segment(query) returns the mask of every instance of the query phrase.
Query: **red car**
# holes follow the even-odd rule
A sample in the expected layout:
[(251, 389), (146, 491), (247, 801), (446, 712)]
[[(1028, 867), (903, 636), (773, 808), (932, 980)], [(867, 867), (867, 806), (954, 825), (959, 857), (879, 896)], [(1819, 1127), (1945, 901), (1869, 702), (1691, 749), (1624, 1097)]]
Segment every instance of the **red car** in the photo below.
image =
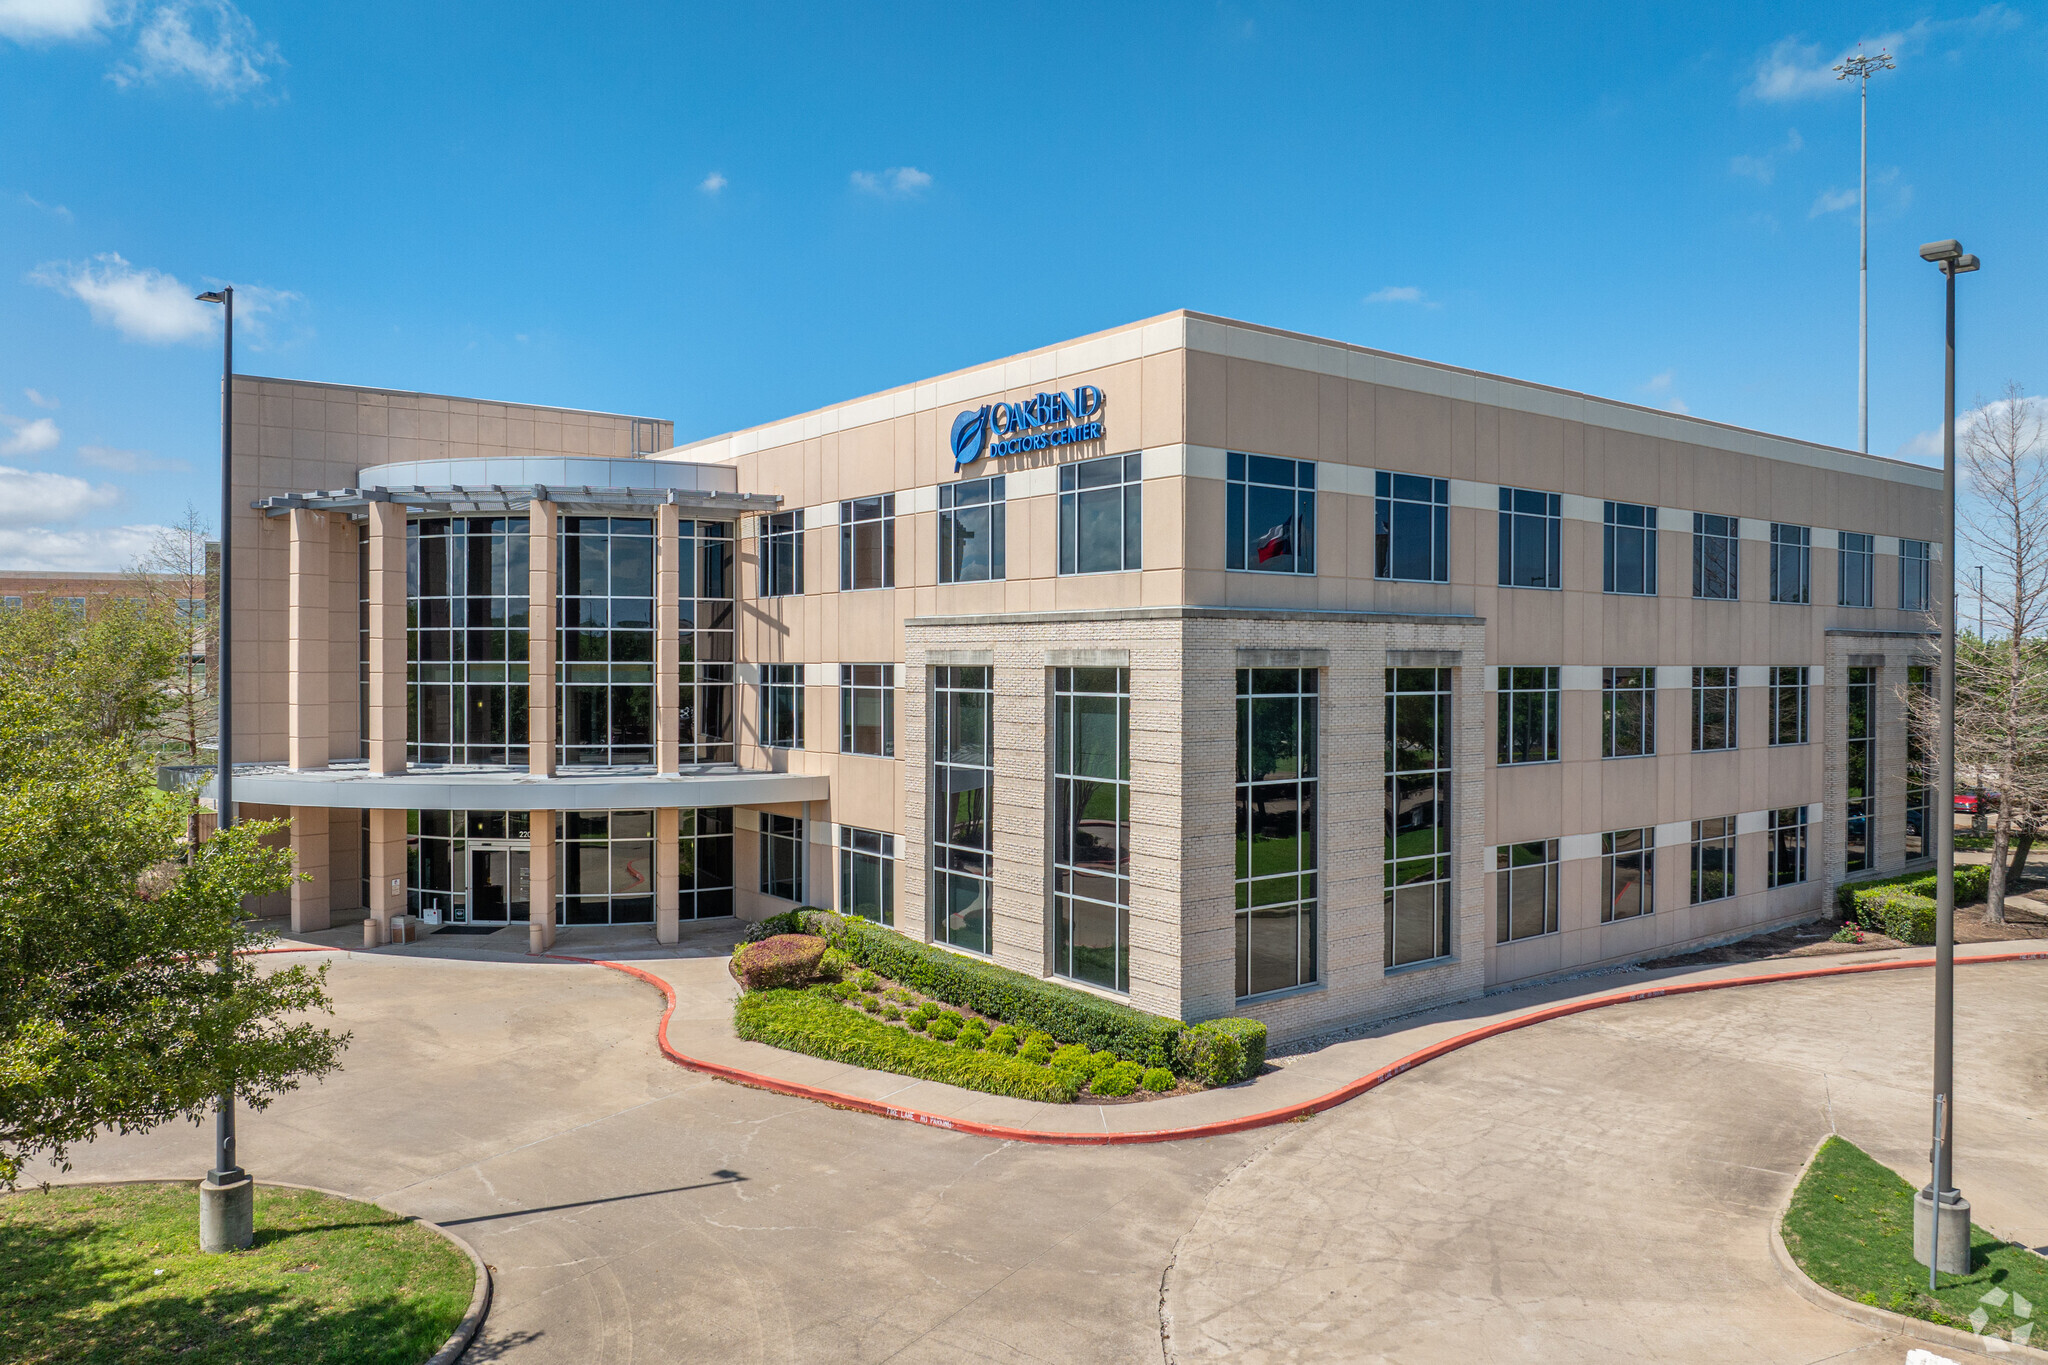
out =
[(1998, 794), (1994, 792), (1968, 791), (1959, 791), (1954, 795), (1954, 813), (1976, 816), (1997, 809)]

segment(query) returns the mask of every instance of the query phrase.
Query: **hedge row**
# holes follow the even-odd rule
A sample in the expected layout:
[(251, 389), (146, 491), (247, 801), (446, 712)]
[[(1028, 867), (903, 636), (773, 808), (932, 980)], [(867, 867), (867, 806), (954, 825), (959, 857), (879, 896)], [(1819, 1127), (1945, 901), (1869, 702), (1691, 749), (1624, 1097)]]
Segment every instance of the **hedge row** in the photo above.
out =
[(1935, 942), (1936, 903), (1926, 896), (1914, 894), (1899, 885), (1857, 888), (1844, 914), (1866, 928), (1876, 929), (1887, 937), (1909, 944), (1926, 945)]
[(973, 1011), (997, 1021), (1042, 1031), (1063, 1042), (1083, 1044), (1092, 1052), (1107, 1050), (1118, 1058), (1152, 1066), (1170, 1065), (1182, 1023), (923, 943), (871, 922), (820, 911), (808, 914), (806, 927), (846, 953), (850, 960), (924, 994)]
[[(1892, 891), (1933, 900), (1937, 895), (1938, 873), (1916, 873), (1842, 884), (1836, 888), (1838, 908), (1844, 916), (1856, 916), (1858, 898), (1876, 891)], [(1961, 905), (1984, 899), (1988, 894), (1990, 868), (1988, 864), (1956, 866), (1953, 877), (1954, 903)]]
[(813, 1056), (1012, 1097), (1048, 1103), (1072, 1103), (1086, 1077), (1011, 1057), (964, 1049), (882, 1023), (813, 990), (777, 990), (742, 994), (735, 1005), (735, 1029), (741, 1037)]

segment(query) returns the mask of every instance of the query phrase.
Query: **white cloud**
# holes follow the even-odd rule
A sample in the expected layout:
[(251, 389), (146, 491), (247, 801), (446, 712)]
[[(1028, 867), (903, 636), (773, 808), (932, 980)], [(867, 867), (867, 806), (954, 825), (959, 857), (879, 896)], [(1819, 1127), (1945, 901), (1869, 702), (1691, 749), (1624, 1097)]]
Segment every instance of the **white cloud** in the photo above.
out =
[(24, 388), (23, 393), (33, 405), (48, 410), (56, 410), (60, 405), (57, 399), (44, 395), (34, 388)]
[(1809, 218), (1814, 218), (1855, 206), (1859, 199), (1859, 192), (1855, 189), (1830, 189), (1821, 193), (1816, 199), (1809, 212)]
[(0, 440), (0, 456), (16, 456), (36, 454), (55, 447), (61, 441), (61, 431), (50, 418), (22, 419), (0, 413), (0, 425), (8, 428), (11, 434)]
[(1943, 453), (1943, 429), (1938, 427), (1915, 435), (1900, 445), (1894, 453), (1901, 458), (1940, 458)]
[(251, 21), (228, 0), (169, 0), (153, 9), (136, 39), (133, 58), (109, 71), (109, 79), (122, 88), (169, 79), (190, 79), (217, 96), (229, 99), (258, 90), (269, 82), (269, 70), (283, 64), (275, 45), (261, 38)]
[(721, 192), (729, 183), (727, 179), (722, 173), (714, 171), (706, 176), (699, 184), (700, 191), (708, 195), (715, 196)]
[(73, 40), (90, 36), (110, 20), (104, 0), (0, 0), (0, 35), (20, 43)]
[[(1943, 429), (1938, 426), (1912, 436), (1897, 448), (1895, 455), (1905, 458), (1918, 457), (1939, 460), (1943, 454)], [(2000, 399), (1957, 413), (1956, 440), (1960, 451), (1973, 425), (2002, 416), (2011, 405), (2011, 400)], [(2036, 420), (2048, 420), (2048, 400), (2033, 396), (2023, 396), (2017, 401), (2027, 410), (2036, 415)]]
[(1440, 303), (1427, 297), (1425, 291), (1416, 286), (1386, 286), (1363, 297), (1362, 303), (1369, 305), (1392, 304), (1406, 304), (1432, 310), (1442, 307)]
[(1783, 147), (1771, 152), (1752, 156), (1745, 154), (1731, 158), (1730, 170), (1734, 174), (1756, 179), (1759, 183), (1767, 185), (1774, 179), (1778, 159), (1798, 153), (1803, 147), (1803, 138), (1796, 128), (1790, 128)]
[(83, 464), (120, 473), (189, 473), (193, 467), (184, 460), (156, 456), (146, 451), (133, 451), (97, 445), (86, 445), (78, 448), (78, 455)]
[(40, 267), (29, 276), (30, 280), (85, 301), (96, 322), (114, 326), (132, 339), (155, 343), (170, 343), (200, 340), (211, 335), (214, 309), (195, 300), (194, 291), (172, 275), (151, 269), (137, 269), (116, 253), (103, 253), (90, 262), (53, 262)]
[(879, 173), (856, 171), (851, 173), (850, 182), (856, 189), (866, 193), (889, 197), (908, 197), (916, 195), (931, 185), (934, 179), (930, 174), (914, 167), (893, 167)]
[(1650, 396), (1651, 400), (1660, 402), (1664, 410), (1680, 414), (1689, 414), (1690, 410), (1687, 404), (1673, 393), (1675, 381), (1675, 369), (1668, 369), (1651, 377), (1639, 386), (1639, 391)]
[[(249, 349), (256, 351), (275, 350), (299, 343), (312, 335), (312, 328), (304, 320), (305, 297), (295, 291), (275, 290), (260, 286), (236, 284), (234, 294), (238, 347), (246, 340)], [(208, 280), (209, 285), (217, 288), (226, 281)]]
[(1654, 394), (1669, 392), (1675, 377), (1675, 370), (1668, 369), (1652, 377), (1640, 386), (1642, 391)]
[(0, 526), (19, 526), (42, 522), (73, 521), (89, 512), (119, 502), (120, 490), (109, 484), (95, 484), (68, 475), (0, 466)]
[[(68, 207), (60, 204), (47, 204), (23, 192), (21, 198), (24, 203), (35, 209), (49, 214), (67, 223), (74, 222), (74, 215)], [(4, 5), (7, 0), (0, 0), (0, 5)]]
[(59, 531), (44, 527), (0, 528), (0, 571), (23, 571), (119, 572), (130, 568), (149, 551), (168, 528), (151, 524)]

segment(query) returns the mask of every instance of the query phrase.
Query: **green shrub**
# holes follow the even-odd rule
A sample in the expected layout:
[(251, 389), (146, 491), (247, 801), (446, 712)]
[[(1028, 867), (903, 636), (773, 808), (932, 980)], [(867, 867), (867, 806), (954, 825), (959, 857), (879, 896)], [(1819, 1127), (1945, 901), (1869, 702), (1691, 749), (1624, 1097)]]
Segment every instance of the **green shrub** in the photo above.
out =
[(999, 1024), (988, 1034), (987, 1045), (988, 1049), (1003, 1055), (1013, 1055), (1018, 1051), (1019, 1035), (1015, 1027), (1007, 1024)]
[(910, 1031), (922, 1032), (926, 1027), (930, 1017), (921, 1008), (908, 1012), (904, 1017), (904, 1024)]
[(825, 940), (811, 935), (782, 934), (736, 947), (728, 968), (746, 991), (780, 988), (803, 984), (814, 977), (826, 948)]
[(1032, 1032), (1019, 1047), (1016, 1055), (1019, 1059), (1040, 1065), (1048, 1064), (1053, 1054), (1055, 1045), (1053, 1039), (1048, 1035), (1041, 1032)]
[(890, 987), (885, 993), (885, 997), (905, 1005), (911, 1005), (915, 1003), (915, 997), (913, 993), (901, 987)]
[(1251, 1018), (1228, 1017), (1207, 1021), (1207, 1026), (1230, 1034), (1237, 1039), (1243, 1054), (1239, 1079), (1248, 1079), (1259, 1074), (1266, 1061), (1268, 1030), (1263, 1022)]
[(748, 944), (756, 943), (778, 935), (805, 933), (804, 925), (797, 910), (773, 915), (761, 921), (750, 923), (743, 933), (742, 942)]
[(828, 947), (821, 957), (817, 971), (818, 976), (821, 980), (838, 981), (842, 979), (850, 964), (845, 954), (839, 950)]
[(1171, 1070), (1165, 1067), (1152, 1067), (1144, 1072), (1141, 1078), (1141, 1084), (1146, 1091), (1157, 1093), (1169, 1091), (1176, 1087), (1178, 1079)]
[(881, 1006), (879, 1013), (882, 1018), (893, 1021), (903, 1018), (903, 1012), (899, 1006), (893, 1003), (886, 1003)]
[(984, 1045), (989, 1033), (988, 1027), (984, 1021), (978, 1018), (970, 1018), (962, 1025), (959, 1041), (964, 1045), (979, 1047)]
[(862, 1009), (871, 1014), (879, 1013), (882, 1007), (881, 1002), (870, 996), (857, 996), (859, 997), (852, 1002)]
[(1076, 1043), (1059, 1046), (1048, 1059), (1048, 1064), (1055, 1068), (1070, 1070), (1091, 1077), (1098, 1068), (1093, 1053), (1084, 1046)]
[(849, 1001), (859, 993), (850, 982), (838, 981), (829, 984), (826, 988), (834, 997), (842, 1001)]
[(1122, 1061), (1104, 1068), (1096, 1074), (1089, 1087), (1090, 1093), (1107, 1097), (1119, 1097), (1131, 1095), (1138, 1089), (1146, 1068), (1136, 1062)]
[[(1836, 889), (1837, 909), (1841, 918), (1859, 918), (1868, 926), (1876, 922), (1867, 916), (1859, 916), (1859, 899), (1879, 892), (1894, 891), (1933, 900), (1937, 897), (1938, 875), (1934, 873), (1919, 873), (1840, 884)], [(1964, 865), (1955, 867), (1952, 885), (1955, 905), (1963, 905), (1982, 900), (1988, 895), (1990, 869), (1988, 865)]]
[(811, 991), (780, 990), (747, 993), (736, 1002), (734, 1020), (739, 1036), (810, 1055), (987, 1092), (1047, 1103), (1071, 1103), (1079, 1088), (1070, 1078), (1039, 1066), (982, 1052), (966, 1051), (881, 1024), (823, 994)]
[(927, 1030), (932, 1038), (949, 1042), (955, 1039), (960, 1033), (960, 1016), (949, 1012), (941, 1012), (928, 1021)]
[(865, 993), (873, 994), (881, 990), (879, 978), (871, 971), (862, 969), (855, 978), (855, 983), (858, 990)]
[(1181, 1023), (917, 941), (893, 930), (866, 921), (813, 915), (807, 921), (858, 964), (933, 996), (1001, 1022), (1042, 1031), (1092, 1050), (1111, 1050), (1118, 1058), (1146, 1062), (1156, 1055), (1171, 1058)]
[(1874, 926), (1887, 936), (1901, 942), (1918, 945), (1932, 944), (1935, 938), (1936, 904), (1930, 899), (1894, 888), (1864, 893), (1856, 898), (1858, 922)]
[(1183, 1028), (1176, 1046), (1176, 1071), (1211, 1086), (1227, 1085), (1240, 1079), (1243, 1072), (1244, 1050), (1236, 1036), (1209, 1022)]

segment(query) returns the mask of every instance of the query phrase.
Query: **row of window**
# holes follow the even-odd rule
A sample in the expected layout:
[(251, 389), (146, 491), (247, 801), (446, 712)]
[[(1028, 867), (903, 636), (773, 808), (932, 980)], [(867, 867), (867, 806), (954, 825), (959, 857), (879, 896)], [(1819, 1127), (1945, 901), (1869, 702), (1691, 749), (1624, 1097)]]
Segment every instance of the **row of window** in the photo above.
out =
[[(1561, 669), (1556, 666), (1502, 666), (1497, 669), (1497, 764), (1506, 765), (1553, 762), (1560, 758)], [(1656, 669), (1652, 666), (1602, 668), (1602, 756), (1607, 758), (1649, 756), (1656, 752)], [(1738, 748), (1739, 694), (1736, 666), (1692, 668), (1691, 750), (1699, 753)], [(1771, 667), (1766, 688), (1769, 710), (1767, 732), (1771, 746), (1809, 743), (1809, 669), (1802, 667)]]
[[(1316, 462), (1229, 452), (1226, 458), (1226, 567), (1232, 570), (1297, 574), (1316, 573)], [(1058, 573), (1064, 575), (1131, 570), (1142, 566), (1142, 455), (1131, 453), (1060, 465)], [(1448, 582), (1449, 480), (1424, 476), (1375, 472), (1374, 576), (1386, 580)], [(998, 475), (940, 487), (938, 529), (939, 580), (943, 583), (1000, 580), (1006, 576), (1005, 479)], [(1562, 589), (1562, 495), (1501, 486), (1498, 517), (1499, 583), (1504, 587)], [(844, 501), (839, 506), (839, 590), (847, 591), (895, 586), (894, 494)], [(1658, 508), (1608, 500), (1603, 507), (1602, 591), (1622, 595), (1658, 595)], [(1694, 513), (1692, 596), (1712, 600), (1739, 599), (1739, 517)], [(760, 596), (781, 596), (805, 592), (802, 510), (765, 516), (760, 522)], [(1770, 522), (1770, 602), (1800, 604), (1811, 602), (1811, 528)], [(1875, 536), (1844, 531), (1837, 536), (1838, 606), (1875, 607)], [(1898, 606), (1923, 611), (1928, 606), (1930, 544), (1924, 541), (1900, 541)]]
[[(1496, 942), (1505, 944), (1559, 931), (1560, 870), (1559, 839), (1507, 844), (1496, 849)], [(1616, 922), (1655, 913), (1654, 829), (1637, 828), (1609, 832), (1601, 835), (1601, 923)], [(1692, 821), (1690, 852), (1690, 903), (1696, 905), (1736, 895), (1736, 821), (1734, 815)], [(1765, 883), (1767, 889), (1806, 881), (1809, 835), (1806, 806), (1768, 811)]]
[[(880, 757), (894, 757), (896, 664), (843, 664), (838, 667), (840, 702), (839, 752)], [(802, 664), (769, 664), (762, 667), (761, 700), (761, 743), (768, 748), (805, 749), (807, 666)]]

